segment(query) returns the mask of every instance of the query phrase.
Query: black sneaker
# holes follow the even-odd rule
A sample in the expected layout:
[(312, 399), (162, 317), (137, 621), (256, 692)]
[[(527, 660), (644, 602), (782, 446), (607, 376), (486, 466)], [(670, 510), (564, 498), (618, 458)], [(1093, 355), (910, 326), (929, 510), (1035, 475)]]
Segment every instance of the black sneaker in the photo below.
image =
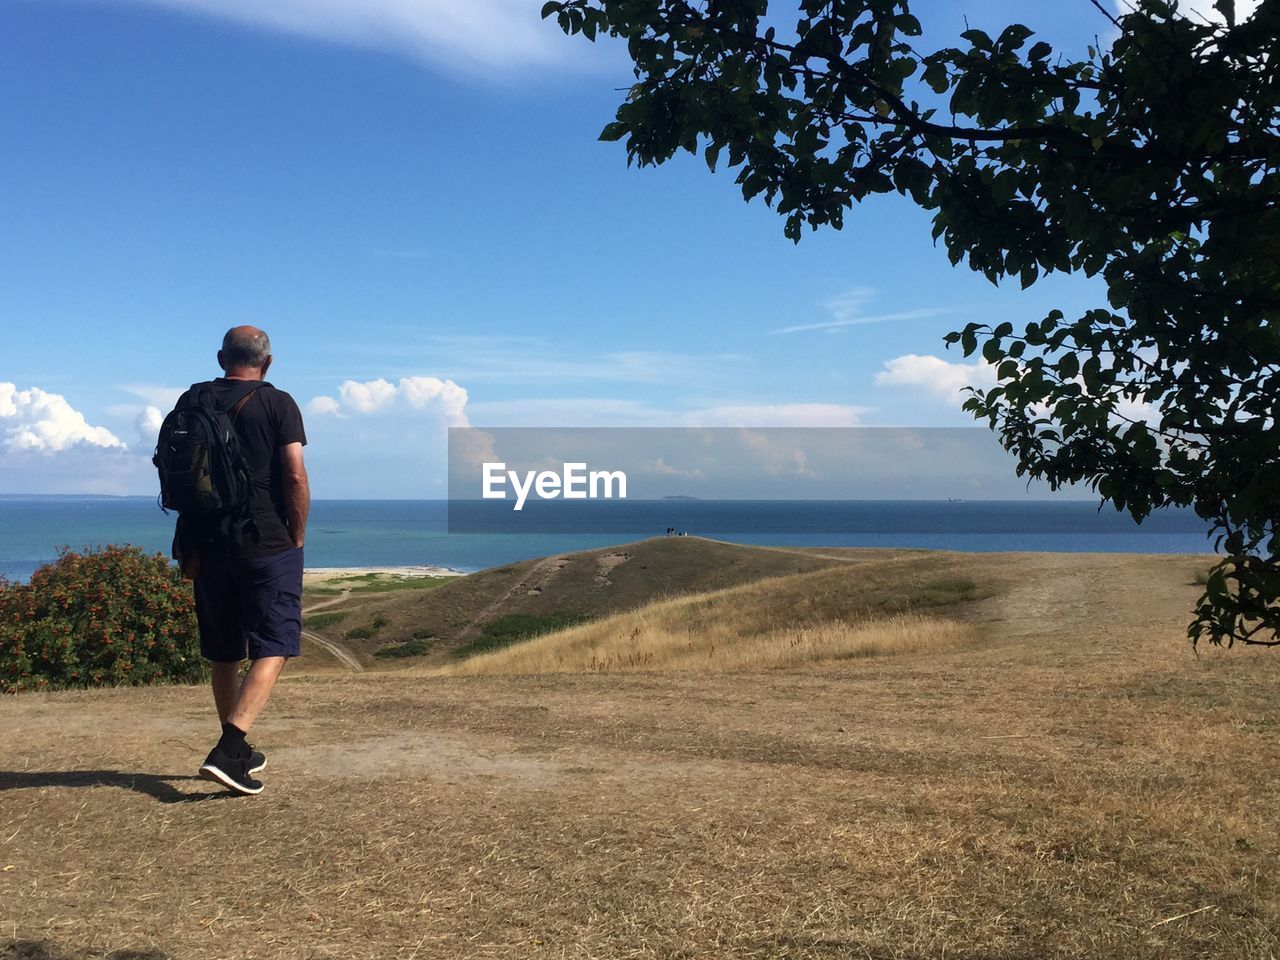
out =
[(215, 746), (199, 770), (200, 777), (223, 785), (234, 792), (246, 795), (255, 795), (263, 791), (263, 784), (251, 776), (250, 766), (252, 755), (248, 754), (241, 757), (230, 756)]
[(266, 767), (266, 759), (264, 754), (250, 745), (250, 754), (247, 771), (251, 776), (260, 772)]

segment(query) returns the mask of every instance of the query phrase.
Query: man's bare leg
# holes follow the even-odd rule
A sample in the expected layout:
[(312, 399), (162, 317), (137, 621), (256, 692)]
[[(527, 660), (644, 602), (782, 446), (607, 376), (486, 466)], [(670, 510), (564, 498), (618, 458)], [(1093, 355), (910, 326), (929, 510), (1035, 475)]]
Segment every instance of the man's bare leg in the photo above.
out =
[(237, 662), (212, 662), (212, 689), (220, 724), (227, 723), (229, 717), (235, 708), (240, 695), (241, 685), (240, 670), (241, 664)]
[(264, 707), (286, 663), (287, 657), (265, 657), (252, 662), (249, 670), (239, 687), (238, 697), (234, 707), (224, 720), (247, 734)]

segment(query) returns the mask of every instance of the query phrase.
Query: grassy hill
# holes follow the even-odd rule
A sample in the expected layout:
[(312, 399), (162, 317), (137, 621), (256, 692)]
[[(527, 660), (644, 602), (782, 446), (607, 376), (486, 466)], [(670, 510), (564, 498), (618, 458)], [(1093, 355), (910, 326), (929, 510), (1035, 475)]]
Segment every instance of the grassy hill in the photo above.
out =
[(936, 650), (975, 640), (977, 631), (970, 625), (937, 616), (944, 608), (953, 614), (965, 604), (991, 594), (995, 588), (956, 574), (954, 569), (963, 559), (942, 553), (835, 563), (815, 571), (764, 578), (727, 588), (662, 599), (580, 624), (573, 624), (512, 645), (500, 633), (491, 644), (474, 641), (455, 652), (473, 655), (444, 669), (450, 675), (522, 673), (678, 670), (691, 671), (751, 670), (796, 666), (813, 661), (899, 652)]
[[(410, 642), (423, 656), (406, 658), (427, 663), (447, 663), (455, 650), (468, 645), (484, 646), (488, 637), (509, 635), (512, 629), (537, 634), (573, 623), (607, 617), (662, 599), (716, 591), (770, 578), (807, 574), (835, 568), (847, 570), (851, 562), (835, 554), (744, 546), (690, 537), (655, 538), (615, 547), (530, 560), (453, 579), (420, 578), (399, 583), (355, 578), (339, 578), (306, 593), (306, 629), (342, 644), (367, 665), (400, 666), (399, 658), (380, 659), (373, 655)], [(927, 565), (927, 555), (902, 551), (867, 551), (862, 561), (914, 557)]]
[[(677, 647), (676, 633), (696, 631), (701, 650), (718, 649), (721, 669), (737, 661), (723, 657), (728, 641), (762, 636), (765, 647), (792, 644), (795, 628), (805, 628), (813, 642), (798, 644), (815, 656), (827, 648), (847, 653), (864, 643), (845, 628), (855, 622), (857, 631), (882, 618), (972, 599), (994, 589), (966, 577), (958, 554), (903, 550), (833, 550), (754, 547), (698, 538), (657, 538), (615, 547), (541, 558), (451, 579), (392, 579), (363, 575), (339, 577), (307, 592), (306, 629), (354, 654), (366, 668), (441, 667), (538, 636), (577, 628), (571, 641), (586, 657), (558, 658), (562, 669), (627, 662), (660, 669)], [(532, 662), (510, 661), (504, 669), (532, 669)], [(661, 620), (672, 633), (664, 639), (655, 625)]]

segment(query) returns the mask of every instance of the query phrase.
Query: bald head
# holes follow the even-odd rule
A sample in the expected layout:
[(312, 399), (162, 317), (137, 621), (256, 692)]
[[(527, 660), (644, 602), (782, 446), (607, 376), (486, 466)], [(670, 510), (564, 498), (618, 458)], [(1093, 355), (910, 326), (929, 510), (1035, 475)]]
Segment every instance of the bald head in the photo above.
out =
[(254, 371), (260, 374), (264, 372), (271, 359), (271, 345), (267, 334), (260, 329), (252, 326), (245, 325), (235, 327), (227, 331), (224, 337), (221, 350), (218, 355), (219, 364), (229, 375), (238, 371)]

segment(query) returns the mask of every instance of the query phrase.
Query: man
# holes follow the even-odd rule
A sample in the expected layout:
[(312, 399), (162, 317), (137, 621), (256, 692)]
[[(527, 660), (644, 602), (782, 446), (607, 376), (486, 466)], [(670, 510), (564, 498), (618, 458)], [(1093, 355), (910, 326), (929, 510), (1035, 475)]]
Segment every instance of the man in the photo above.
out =
[[(291, 396), (264, 381), (273, 358), (268, 334), (250, 325), (228, 330), (217, 358), (225, 375), (208, 383), (218, 408), (229, 412), (252, 480), (248, 517), (227, 535), (202, 539), (180, 529), (179, 540), (184, 571), (193, 576), (202, 655), (211, 662), (213, 694), (223, 733), (198, 773), (241, 794), (260, 794), (264, 785), (253, 776), (265, 766), (265, 758), (245, 740), (288, 660), (300, 654), (303, 549), (311, 495), (302, 450), (306, 440), (300, 409)], [(197, 384), (177, 401), (181, 407), (194, 390), (207, 385)], [(248, 657), (249, 671), (241, 678), (241, 662)]]

